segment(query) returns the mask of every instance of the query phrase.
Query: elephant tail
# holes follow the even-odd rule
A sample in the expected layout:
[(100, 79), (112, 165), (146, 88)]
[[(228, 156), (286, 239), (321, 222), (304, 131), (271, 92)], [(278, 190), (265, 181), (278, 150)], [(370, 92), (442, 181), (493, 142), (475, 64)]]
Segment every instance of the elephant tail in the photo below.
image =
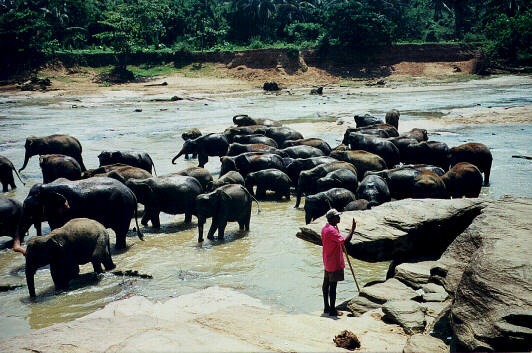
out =
[(261, 212), (260, 205), (258, 201), (254, 196), (250, 194), (251, 198), (257, 203), (258, 210), (257, 214), (259, 214)]
[(21, 183), (25, 186), (25, 183), (24, 183), (16, 169), (16, 168), (13, 167), (12, 170), (14, 171)]
[(138, 213), (136, 199), (135, 201), (135, 220), (137, 235), (140, 240), (144, 241), (144, 237), (140, 230), (138, 222)]

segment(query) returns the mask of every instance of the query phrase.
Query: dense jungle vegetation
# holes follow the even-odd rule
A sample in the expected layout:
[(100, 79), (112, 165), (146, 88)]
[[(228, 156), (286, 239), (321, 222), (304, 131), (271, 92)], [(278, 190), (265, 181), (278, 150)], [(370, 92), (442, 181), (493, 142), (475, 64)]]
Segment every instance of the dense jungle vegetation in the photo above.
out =
[(531, 0), (307, 0), (107, 0), (1, 0), (0, 5), (0, 42), (3, 50), (4, 64), (23, 63), (44, 53), (75, 51), (127, 53), (153, 51), (233, 50), (270, 47), (317, 48), (324, 49), (331, 46), (369, 50), (394, 43), (409, 42), (472, 42), (484, 49), (491, 58), (505, 64), (529, 65), (531, 61), (532, 25)]

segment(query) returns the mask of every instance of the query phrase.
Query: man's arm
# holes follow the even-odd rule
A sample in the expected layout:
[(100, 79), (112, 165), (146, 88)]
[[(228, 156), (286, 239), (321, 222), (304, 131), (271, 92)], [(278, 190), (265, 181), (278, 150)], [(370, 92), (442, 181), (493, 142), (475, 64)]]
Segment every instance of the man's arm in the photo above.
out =
[(353, 217), (352, 222), (352, 226), (349, 234), (348, 235), (345, 239), (345, 243), (349, 244), (351, 240), (353, 235), (356, 228), (356, 221)]

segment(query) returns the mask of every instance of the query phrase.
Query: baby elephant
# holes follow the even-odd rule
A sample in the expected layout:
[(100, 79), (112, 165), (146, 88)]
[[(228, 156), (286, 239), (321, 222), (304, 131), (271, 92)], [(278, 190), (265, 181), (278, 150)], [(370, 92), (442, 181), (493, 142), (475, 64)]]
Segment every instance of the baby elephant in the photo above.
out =
[(30, 297), (35, 297), (34, 275), (39, 268), (50, 264), (51, 275), (57, 290), (66, 289), (70, 281), (79, 274), (79, 265), (91, 262), (96, 273), (103, 273), (102, 263), (107, 271), (114, 269), (115, 265), (112, 260), (110, 250), (109, 231), (99, 222), (86, 218), (75, 218), (66, 223), (63, 227), (57, 228), (47, 235), (31, 238), (28, 242), (25, 256), (26, 260), (25, 270), (28, 289)]

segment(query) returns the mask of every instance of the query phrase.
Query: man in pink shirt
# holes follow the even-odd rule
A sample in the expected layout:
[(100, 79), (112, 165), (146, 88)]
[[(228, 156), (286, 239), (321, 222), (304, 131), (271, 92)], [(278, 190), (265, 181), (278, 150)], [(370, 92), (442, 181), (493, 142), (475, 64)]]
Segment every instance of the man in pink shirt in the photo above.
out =
[(322, 249), (322, 255), (325, 270), (322, 288), (324, 302), (324, 314), (328, 314), (331, 316), (341, 316), (343, 312), (338, 312), (335, 306), (337, 282), (344, 280), (344, 270), (345, 266), (343, 254), (343, 248), (344, 242), (349, 243), (356, 228), (356, 222), (354, 218), (353, 219), (351, 230), (348, 236), (345, 238), (341, 235), (337, 225), (340, 221), (340, 215), (342, 214), (335, 209), (331, 209), (326, 213), (327, 223), (322, 229), (321, 234), (323, 248)]

